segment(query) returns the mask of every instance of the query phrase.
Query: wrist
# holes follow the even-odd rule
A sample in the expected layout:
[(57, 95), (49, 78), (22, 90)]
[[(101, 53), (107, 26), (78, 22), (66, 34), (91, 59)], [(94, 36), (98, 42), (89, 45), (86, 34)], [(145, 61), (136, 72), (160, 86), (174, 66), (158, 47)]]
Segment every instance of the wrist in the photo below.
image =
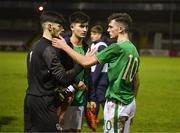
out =
[(74, 93), (76, 89), (71, 85), (67, 87), (69, 88), (68, 89), (73, 93)]

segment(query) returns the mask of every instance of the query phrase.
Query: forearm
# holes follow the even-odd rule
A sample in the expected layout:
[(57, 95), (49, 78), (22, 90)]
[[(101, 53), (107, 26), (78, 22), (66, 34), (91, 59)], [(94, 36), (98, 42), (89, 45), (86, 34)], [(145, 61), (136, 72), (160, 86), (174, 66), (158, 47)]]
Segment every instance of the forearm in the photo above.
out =
[(61, 67), (59, 65), (57, 66), (52, 67), (52, 74), (57, 80), (63, 84), (67, 84), (73, 82), (74, 82), (74, 78), (82, 71), (82, 67), (78, 65), (75, 65), (74, 68), (71, 69), (67, 71), (65, 71), (65, 69)]
[(95, 64), (97, 64), (98, 61), (97, 60), (95, 56), (95, 55), (90, 57), (86, 56), (84, 56), (80, 54), (75, 51), (69, 46), (67, 45), (68, 46), (64, 49), (63, 49), (70, 57), (81, 65), (86, 68), (91, 66)]
[(61, 62), (61, 60), (57, 57), (59, 56), (55, 49), (51, 47), (47, 47), (43, 54), (43, 58), (46, 63), (47, 66), (49, 70), (52, 75), (52, 76), (56, 81), (61, 83), (64, 84), (68, 84), (73, 82), (76, 75), (77, 75), (81, 72), (83, 68), (78, 64), (77, 64), (70, 70), (66, 71), (64, 67)]
[(93, 52), (96, 52), (94, 51), (88, 56), (84, 56), (74, 51), (71, 47), (67, 45), (66, 41), (60, 36), (60, 39), (54, 38), (52, 40), (52, 45), (55, 47), (63, 50), (73, 59), (84, 67), (86, 68), (98, 63), (98, 62)]
[(134, 78), (133, 83), (133, 85), (135, 97), (137, 97), (138, 92), (140, 84), (138, 73), (137, 73)]

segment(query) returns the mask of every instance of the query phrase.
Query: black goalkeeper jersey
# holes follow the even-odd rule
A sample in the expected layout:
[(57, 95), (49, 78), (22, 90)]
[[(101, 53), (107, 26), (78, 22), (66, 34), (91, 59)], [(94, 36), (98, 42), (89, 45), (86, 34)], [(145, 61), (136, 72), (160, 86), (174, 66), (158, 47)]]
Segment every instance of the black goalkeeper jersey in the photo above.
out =
[(28, 54), (27, 61), (27, 66), (28, 74), (27, 72), (28, 80), (28, 85), (27, 94), (29, 94), (37, 96), (41, 96), (50, 95), (54, 94), (54, 90), (58, 87), (65, 87), (73, 83), (75, 76), (83, 69), (79, 65), (75, 65), (72, 69), (68, 70), (68, 71), (64, 68), (65, 60), (62, 61), (62, 53), (64, 53), (52, 46), (52, 42), (51, 41), (46, 39), (47, 38), (41, 38), (32, 48), (29, 52)]

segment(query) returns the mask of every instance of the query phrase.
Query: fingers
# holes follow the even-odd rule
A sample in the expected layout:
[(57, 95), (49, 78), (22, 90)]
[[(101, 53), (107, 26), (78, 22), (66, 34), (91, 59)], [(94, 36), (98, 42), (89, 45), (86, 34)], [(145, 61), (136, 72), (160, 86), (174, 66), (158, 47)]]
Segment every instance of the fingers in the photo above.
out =
[(82, 86), (78, 88), (81, 90), (86, 90), (87, 89), (86, 85), (82, 85)]
[(52, 45), (56, 47), (57, 43), (58, 45), (58, 40), (60, 39), (54, 38), (52, 40)]
[(90, 54), (91, 55), (93, 55), (97, 53), (97, 49), (95, 48), (93, 49), (91, 49)]
[(88, 49), (87, 53), (86, 51), (86, 56), (92, 56), (97, 53), (97, 49), (95, 48), (93, 49)]
[(56, 38), (52, 38), (52, 45), (57, 48), (62, 49), (64, 49), (65, 48), (67, 44), (64, 38), (60, 36), (59, 35), (60, 39)]
[(91, 51), (91, 48), (88, 48), (87, 53)]
[(90, 52), (90, 48), (89, 47), (85, 55), (88, 56), (89, 52)]
[(95, 113), (96, 111), (96, 103), (93, 101), (91, 101), (90, 104), (90, 110)]
[(97, 53), (97, 49), (95, 48), (91, 50), (91, 52), (94, 56), (95, 53)]
[(52, 43), (56, 43), (58, 39), (56, 38), (52, 38)]
[(78, 88), (81, 90), (86, 90), (87, 88), (84, 82), (82, 81), (80, 81), (78, 85)]

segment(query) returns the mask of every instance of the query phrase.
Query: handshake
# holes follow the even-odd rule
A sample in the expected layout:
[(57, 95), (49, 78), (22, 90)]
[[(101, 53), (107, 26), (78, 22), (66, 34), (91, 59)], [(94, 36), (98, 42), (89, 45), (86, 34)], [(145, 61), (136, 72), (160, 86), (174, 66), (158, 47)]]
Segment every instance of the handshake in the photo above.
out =
[(59, 102), (62, 103), (67, 101), (69, 97), (72, 97), (75, 91), (75, 88), (71, 85), (66, 88), (58, 88), (54, 91), (57, 93)]

